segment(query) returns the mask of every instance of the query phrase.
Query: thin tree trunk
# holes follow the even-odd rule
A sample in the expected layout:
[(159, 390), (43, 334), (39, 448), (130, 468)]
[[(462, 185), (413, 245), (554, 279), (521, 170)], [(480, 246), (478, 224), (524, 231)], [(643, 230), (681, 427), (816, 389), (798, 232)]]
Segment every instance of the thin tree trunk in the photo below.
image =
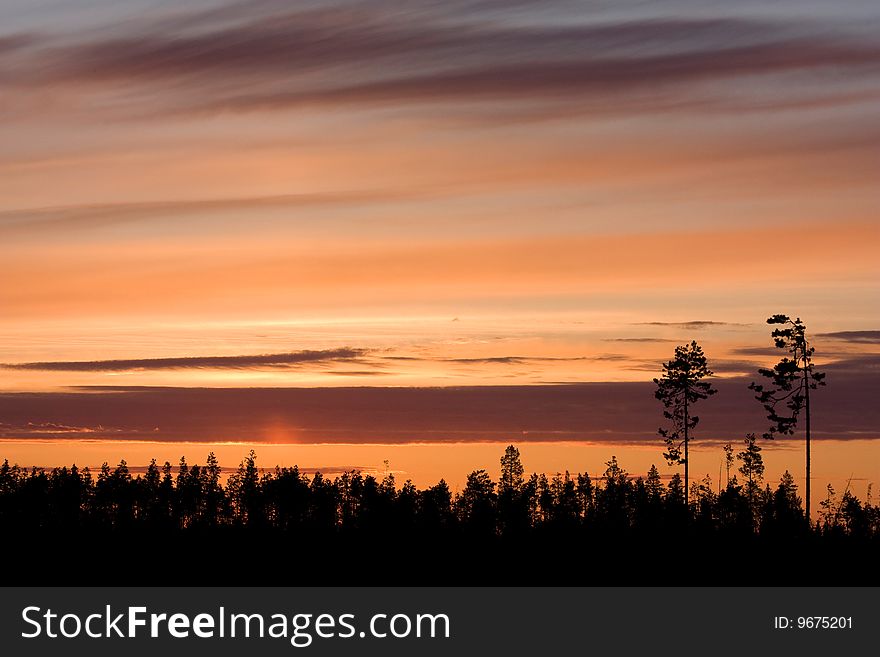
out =
[(688, 448), (689, 444), (688, 427), (688, 399), (687, 390), (685, 390), (684, 405), (684, 439), (685, 457), (684, 461), (685, 469), (685, 497), (686, 509), (689, 513), (689, 463)]
[(810, 408), (809, 381), (807, 373), (805, 371), (805, 411), (806, 415), (805, 420), (806, 448), (806, 482), (805, 489), (806, 501), (805, 505), (806, 511), (806, 517), (809, 524), (811, 520), (811, 465), (810, 461), (811, 425)]

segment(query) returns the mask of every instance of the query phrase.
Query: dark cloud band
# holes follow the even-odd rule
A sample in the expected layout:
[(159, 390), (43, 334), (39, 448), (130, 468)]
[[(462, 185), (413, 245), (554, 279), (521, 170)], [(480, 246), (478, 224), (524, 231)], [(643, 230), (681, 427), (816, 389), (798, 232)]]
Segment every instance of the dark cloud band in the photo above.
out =
[(263, 367), (285, 367), (313, 363), (339, 362), (337, 361), (352, 362), (362, 357), (367, 353), (364, 349), (341, 348), (329, 350), (308, 350), (285, 353), (250, 355), (189, 357), (87, 361), (34, 362), (3, 364), (3, 368), (21, 370), (101, 372), (106, 371), (193, 369), (239, 369)]
[(856, 331), (842, 331), (816, 334), (816, 338), (827, 338), (847, 342), (867, 344), (880, 344), (880, 330), (858, 330)]
[[(58, 439), (132, 439), (166, 441), (271, 441), (277, 426), (289, 427), (299, 443), (393, 443), (509, 440), (528, 441), (638, 441), (657, 444), (656, 429), (660, 411), (650, 382), (559, 385), (428, 388), (382, 387), (203, 389), (169, 388), (93, 388), (72, 392), (42, 393), (0, 393), (0, 415), (7, 424), (0, 426), (0, 438), (23, 438), (37, 434)], [(816, 438), (879, 438), (880, 406), (873, 403), (879, 369), (849, 370), (849, 366), (827, 367), (829, 384), (814, 396), (814, 429)], [(701, 412), (700, 440), (737, 439), (766, 425), (765, 414), (747, 386), (750, 377), (717, 380), (719, 391)]]

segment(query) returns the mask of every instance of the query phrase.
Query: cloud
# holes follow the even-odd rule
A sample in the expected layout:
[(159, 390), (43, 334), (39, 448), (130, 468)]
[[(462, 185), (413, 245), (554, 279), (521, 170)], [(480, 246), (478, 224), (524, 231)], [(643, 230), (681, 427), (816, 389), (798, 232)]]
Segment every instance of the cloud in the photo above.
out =
[[(110, 372), (140, 370), (220, 369), (280, 368), (308, 364), (322, 364), (342, 362), (366, 365), (378, 369), (338, 370), (326, 370), (327, 374), (343, 376), (376, 376), (392, 374), (386, 371), (380, 371), (381, 363), (365, 360), (371, 350), (345, 347), (337, 349), (251, 355), (175, 357), (168, 358), (122, 359), (90, 361), (54, 361), (11, 363), (0, 363), (0, 368), (16, 370), (82, 372)], [(601, 354), (594, 356), (562, 357), (542, 356), (519, 356), (436, 358), (391, 355), (379, 357), (381, 361), (412, 361), (467, 364), (498, 364), (507, 365), (552, 362), (591, 361), (624, 361), (629, 357), (619, 354)]]
[[(833, 384), (835, 376), (842, 375), (851, 381), (867, 376), (875, 376), (880, 370), (880, 354), (869, 353), (856, 355), (850, 352), (831, 352), (823, 351), (820, 355), (817, 351), (817, 356), (831, 361), (818, 364), (816, 368), (828, 374), (828, 385)], [(775, 360), (790, 355), (784, 350), (769, 346), (767, 347), (746, 347), (733, 349), (731, 354), (747, 356), (771, 356)], [(749, 361), (720, 361), (731, 365), (727, 369), (736, 368), (738, 363), (746, 366)], [(766, 363), (752, 363), (749, 371), (754, 371), (759, 367), (763, 367)], [(723, 372), (725, 367), (723, 364), (716, 371)], [(714, 370), (717, 361), (713, 361), (710, 365)]]
[(18, 51), (35, 43), (39, 40), (36, 35), (23, 33), (0, 36), (0, 56)]
[(646, 325), (653, 326), (670, 327), (688, 329), (699, 329), (724, 326), (745, 326), (745, 324), (718, 321), (698, 320), (693, 321), (675, 322), (662, 322), (658, 321), (646, 322), (640, 322), (636, 325)]
[[(722, 375), (726, 378), (730, 378), (733, 375), (751, 375), (756, 372), (763, 365), (760, 363), (746, 360), (730, 359), (720, 359), (712, 358), (709, 363), (709, 367), (715, 375)], [(633, 360), (630, 364), (622, 366), (623, 370), (637, 372), (648, 372), (657, 375), (661, 374), (662, 364), (655, 361), (643, 360)]]
[[(572, 18), (570, 9), (554, 20), (531, 23), (513, 22), (498, 13), (472, 10), (474, 6), (417, 2), (404, 9), (389, 3), (358, 5), (339, 4), (291, 11), (286, 5), (264, 4), (259, 10), (243, 11), (240, 5), (178, 15), (166, 21), (134, 19), (123, 26), (37, 42), (25, 35), (5, 37), (16, 58), (2, 79), (19, 89), (60, 87), (93, 100), (104, 93), (126, 106), (124, 114), (177, 112), (218, 113), (314, 106), (491, 101), (518, 102), (526, 106), (575, 99), (581, 112), (611, 103), (617, 110), (645, 111), (683, 107), (727, 94), (706, 84), (759, 75), (830, 71), (838, 81), (844, 70), (851, 77), (880, 63), (880, 48), (826, 25), (737, 18), (648, 18), (599, 22), (588, 14)], [(668, 96), (665, 88), (691, 86), (693, 94)]]
[(592, 358), (586, 357), (551, 357), (501, 356), (499, 357), (474, 357), (448, 358), (432, 359), (441, 362), (447, 362), (473, 364), (522, 364), (538, 362), (565, 361), (574, 361), (593, 360)]
[(602, 354), (594, 356), (555, 357), (551, 356), (504, 356), (480, 357), (434, 358), (407, 356), (384, 356), (384, 360), (434, 362), (468, 364), (492, 364), (515, 365), (550, 362), (605, 361), (619, 361), (628, 360), (627, 356), (620, 354)]
[(25, 425), (18, 427), (7, 425), (3, 425), (7, 428), (24, 432), (32, 435), (55, 434), (89, 434), (109, 431), (101, 426), (94, 427), (82, 426), (72, 426), (54, 422), (27, 422)]
[(757, 372), (758, 368), (762, 366), (761, 364), (753, 361), (726, 359), (713, 359), (709, 364), (711, 370), (716, 374), (746, 374), (751, 375)]
[[(880, 361), (880, 355), (868, 353), (860, 354), (855, 348), (848, 350), (834, 350), (822, 349), (816, 352), (815, 358), (820, 359), (822, 363), (820, 369), (832, 369), (845, 370), (849, 372), (864, 371), (868, 369), (875, 369)], [(761, 358), (761, 366), (767, 365), (768, 358), (774, 361), (791, 356), (785, 349), (781, 349), (769, 344), (768, 346), (758, 346), (740, 347), (731, 349), (731, 355)]]
[[(875, 379), (880, 373), (880, 354), (863, 354), (855, 357), (851, 356), (820, 366), (819, 369), (828, 373), (828, 386), (834, 384), (836, 377), (843, 377), (847, 379), (863, 381), (867, 378)], [(867, 387), (876, 387), (877, 381), (872, 381)]]
[[(609, 58), (590, 56), (578, 61), (521, 62), (346, 85), (323, 89), (296, 90), (266, 93), (262, 92), (230, 96), (219, 104), (220, 109), (236, 111), (317, 105), (335, 105), (402, 102), (493, 101), (566, 98), (591, 101), (597, 98), (613, 98), (619, 110), (635, 110), (639, 102), (624, 95), (641, 92), (650, 98), (661, 97), (661, 109), (671, 108), (659, 90), (668, 86), (784, 71), (789, 72), (815, 68), (845, 68), (853, 66), (876, 66), (880, 61), (880, 49), (858, 48), (851, 50), (842, 45), (825, 45), (804, 41), (767, 44), (656, 56)], [(642, 110), (650, 110), (653, 103), (642, 96)], [(188, 108), (195, 111), (207, 109), (206, 104), (196, 103)], [(678, 97), (674, 102), (679, 105), (686, 104), (687, 98)]]
[(845, 342), (869, 344), (880, 344), (880, 330), (858, 330), (856, 331), (841, 331), (825, 333), (819, 333), (814, 336), (818, 338), (828, 338)]
[(389, 372), (372, 370), (332, 370), (325, 373), (338, 376), (356, 376), (360, 377), (381, 376), (391, 375), (393, 373)]
[(411, 190), (406, 191), (366, 190), (344, 190), (324, 193), (309, 193), (251, 197), (94, 204), (21, 209), (0, 211), (0, 231), (6, 234), (36, 229), (52, 230), (62, 226), (66, 228), (86, 228), (148, 220), (156, 217), (205, 215), (216, 217), (218, 213), (246, 210), (251, 211), (276, 208), (313, 208), (331, 206), (362, 206), (371, 203), (432, 198), (429, 194)]
[[(187, 26), (144, 20), (132, 22), (126, 32), (59, 45), (49, 39), (33, 52), (50, 66), (41, 73), (60, 81), (95, 81), (170, 80), (197, 77), (202, 83), (226, 75), (279, 77), (296, 81), (309, 71), (383, 61), (397, 74), (431, 64), (436, 68), (438, 55), (447, 55), (447, 68), (492, 61), (502, 63), (521, 58), (522, 49), (530, 50), (530, 61), (558, 62), (564, 57), (580, 60), (629, 49), (637, 44), (640, 51), (670, 45), (673, 51), (695, 49), (699, 44), (720, 43), (728, 46), (757, 41), (772, 41), (791, 29), (746, 19), (655, 19), (591, 25), (579, 23), (533, 26), (475, 19), (464, 13), (453, 22), (441, 19), (424, 4), (410, 12), (395, 11), (393, 6), (334, 6), (330, 3), (319, 9), (275, 11), (254, 18), (245, 14), (219, 24), (210, 20), (212, 14), (190, 13)], [(14, 35), (4, 39), (12, 47), (37, 46), (29, 35)], [(417, 77), (399, 77), (411, 86)]]
[(364, 349), (341, 348), (328, 350), (307, 350), (295, 352), (255, 355), (209, 356), (87, 361), (71, 361), (8, 363), (0, 365), (5, 368), (19, 370), (58, 371), (102, 372), (137, 370), (203, 369), (241, 369), (265, 367), (286, 367), (298, 365), (345, 361), (354, 362), (368, 353)]
[(646, 337), (635, 337), (631, 338), (604, 338), (603, 341), (610, 342), (633, 343), (667, 343), (676, 342), (675, 340), (662, 338)]
[(734, 348), (730, 351), (733, 355), (745, 356), (766, 357), (764, 356), (780, 357), (786, 354), (785, 350), (777, 348), (773, 346), (751, 346), (747, 347), (742, 347)]
[(460, 358), (455, 358), (433, 359), (434, 360), (439, 360), (443, 362), (449, 362), (467, 364), (522, 364), (530, 360), (526, 357), (512, 356), (503, 356), (501, 357), (482, 357)]
[[(8, 424), (0, 433), (7, 438), (28, 437), (27, 423), (52, 423), (65, 427), (115, 427), (105, 432), (82, 433), (82, 438), (215, 442), (248, 440), (259, 442), (267, 425), (286, 427), (296, 443), (387, 443), (523, 440), (528, 441), (657, 442), (656, 429), (662, 417), (650, 382), (561, 385), (463, 386), (444, 388), (369, 387), (317, 388), (96, 388), (54, 393), (0, 393), (0, 415)], [(879, 438), (880, 408), (874, 401), (880, 367), (853, 372), (829, 368), (828, 384), (814, 396), (813, 426), (817, 440), (828, 438)], [(761, 431), (766, 424), (765, 414), (747, 386), (750, 376), (715, 380), (719, 393), (700, 406), (699, 440), (737, 439), (749, 431)], [(40, 435), (61, 440), (79, 437), (63, 428)]]

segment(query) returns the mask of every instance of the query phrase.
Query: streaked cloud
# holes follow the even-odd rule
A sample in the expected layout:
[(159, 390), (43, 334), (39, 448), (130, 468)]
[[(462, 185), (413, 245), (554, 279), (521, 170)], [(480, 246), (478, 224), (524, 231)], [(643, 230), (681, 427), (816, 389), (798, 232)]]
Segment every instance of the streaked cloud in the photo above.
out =
[(673, 322), (663, 322), (659, 321), (641, 322), (638, 324), (643, 325), (678, 328), (687, 329), (703, 329), (715, 327), (738, 326), (743, 326), (743, 324), (719, 321), (703, 320), (691, 320), (693, 321)]
[(364, 349), (341, 348), (337, 349), (316, 351), (311, 350), (285, 353), (251, 355), (209, 356), (83, 361), (33, 362), (0, 364), (4, 368), (18, 370), (103, 372), (138, 370), (201, 369), (238, 369), (264, 367), (281, 368), (307, 364), (319, 364), (343, 361), (357, 361), (367, 353)]
[(821, 366), (821, 370), (827, 373), (829, 381), (833, 381), (835, 376), (844, 377), (858, 383), (863, 387), (870, 389), (875, 388), (878, 384), (877, 378), (880, 374), (880, 354), (872, 353), (846, 357)]
[(626, 356), (619, 354), (604, 354), (595, 356), (556, 357), (548, 356), (511, 356), (489, 357), (453, 358), (439, 359), (440, 361), (445, 362), (472, 364), (518, 364), (560, 362), (595, 361), (615, 361), (628, 359)]
[(39, 38), (36, 35), (27, 33), (20, 33), (8, 35), (0, 36), (0, 57), (9, 54), (35, 44), (39, 42)]
[(783, 355), (787, 352), (772, 345), (766, 346), (752, 346), (736, 347), (732, 349), (732, 354), (740, 356), (769, 357), (779, 357)]
[[(575, 101), (580, 112), (612, 104), (616, 112), (682, 109), (728, 99), (741, 107), (745, 101), (710, 83), (772, 75), (804, 73), (870, 78), (880, 59), (880, 48), (873, 42), (807, 19), (782, 21), (747, 17), (689, 18), (672, 15), (595, 20), (588, 12), (547, 3), (544, 21), (531, 23), (504, 19), (503, 12), (485, 13), (468, 6), (415, 2), (405, 9), (387, 4), (342, 3), (292, 10), (286, 3), (270, 3), (244, 13), (239, 6), (195, 12), (179, 12), (162, 20), (146, 16), (103, 30), (56, 36), (11, 35), (4, 38), (11, 58), (1, 79), (13, 88), (56, 87), (68, 94), (89, 97), (127, 117), (178, 112), (219, 113), (316, 106), (511, 101), (534, 107), (537, 98), (551, 112), (559, 111), (558, 101)], [(832, 101), (836, 93), (828, 91), (822, 100)]]
[(829, 338), (838, 341), (865, 344), (880, 344), (880, 330), (851, 330), (849, 331), (840, 331), (816, 334), (816, 338)]
[(665, 338), (647, 337), (633, 337), (629, 338), (603, 338), (603, 341), (610, 342), (635, 343), (637, 344), (641, 343), (645, 344), (660, 343), (666, 343), (677, 342), (674, 340)]
[[(590, 57), (583, 61), (536, 62), (489, 66), (471, 70), (436, 73), (319, 90), (261, 93), (232, 96), (213, 107), (196, 103), (187, 108), (191, 111), (219, 110), (240, 111), (303, 106), (414, 102), (489, 101), (524, 101), (537, 98), (585, 98), (584, 113), (589, 113), (591, 106), (607, 112), (612, 98), (614, 111), (621, 113), (677, 109), (703, 108), (709, 101), (698, 98), (673, 100), (668, 94), (657, 93), (669, 86), (780, 72), (794, 72), (813, 69), (871, 68), (880, 62), (880, 50), (869, 46), (854, 48), (841, 44), (822, 44), (803, 40), (668, 55), (612, 58)], [(630, 96), (639, 92), (650, 93), (648, 102)]]
[(181, 220), (198, 215), (216, 216), (227, 213), (258, 212), (269, 209), (305, 209), (327, 207), (363, 207), (372, 203), (403, 200), (430, 199), (432, 195), (414, 190), (405, 191), (370, 190), (341, 191), (251, 197), (202, 199), (122, 203), (113, 203), (4, 210), (0, 211), (0, 233), (12, 233), (37, 230), (74, 229), (110, 226), (171, 216)]
[(610, 362), (629, 360), (628, 356), (621, 354), (602, 354), (591, 356), (576, 356), (570, 357), (542, 356), (427, 357), (397, 355), (373, 356), (370, 350), (345, 347), (325, 350), (307, 350), (285, 353), (220, 356), (192, 356), (157, 358), (100, 360), (90, 361), (59, 361), (12, 363), (0, 363), (0, 368), (15, 370), (68, 372), (108, 372), (200, 369), (226, 370), (273, 368), (285, 368), (309, 364), (324, 365), (331, 363), (353, 363), (369, 366), (374, 369), (351, 369), (325, 370), (326, 374), (342, 376), (377, 376), (391, 373), (378, 369), (383, 367), (382, 361), (406, 361), (413, 362), (488, 365), (517, 365), (581, 361)]

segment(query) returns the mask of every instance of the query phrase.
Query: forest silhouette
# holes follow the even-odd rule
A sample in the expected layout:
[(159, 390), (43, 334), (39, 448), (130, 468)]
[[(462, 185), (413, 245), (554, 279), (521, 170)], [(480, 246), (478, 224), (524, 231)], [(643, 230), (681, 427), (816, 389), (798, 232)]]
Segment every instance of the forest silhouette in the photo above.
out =
[[(461, 490), (455, 494), (444, 480), (421, 490), (408, 481), (399, 486), (392, 473), (381, 477), (350, 470), (332, 479), (303, 473), (296, 467), (260, 471), (253, 451), (224, 481), (220, 466), (211, 454), (205, 466), (152, 462), (143, 475), (133, 476), (124, 461), (114, 468), (104, 464), (96, 474), (85, 468), (23, 469), (5, 462), (0, 468), (0, 517), (7, 557), (14, 557), (13, 581), (71, 581), (83, 577), (104, 582), (152, 581), (152, 576), (187, 571), (196, 584), (208, 578), (247, 584), (260, 575), (284, 583), (548, 583), (553, 577), (581, 583), (737, 583), (744, 577), (755, 583), (876, 582), (876, 556), (880, 543), (880, 505), (862, 502), (848, 491), (839, 496), (829, 488), (817, 522), (808, 524), (794, 478), (786, 471), (774, 486), (764, 482), (760, 448), (751, 435), (736, 458), (738, 469), (720, 489), (707, 478), (692, 484), (687, 505), (682, 477), (677, 473), (664, 482), (655, 466), (644, 476), (633, 477), (612, 457), (598, 476), (586, 474), (524, 475), (517, 447), (507, 446), (497, 483), (484, 469), (472, 472)], [(807, 576), (799, 575), (800, 564), (813, 564)]]
[[(177, 583), (386, 584), (878, 584), (877, 556), (880, 545), (880, 505), (857, 499), (848, 488), (839, 495), (829, 486), (816, 518), (806, 509), (793, 476), (786, 470), (778, 481), (765, 481), (763, 457), (756, 433), (747, 434), (740, 445), (724, 444), (724, 480), (689, 481), (687, 449), (698, 423), (692, 405), (716, 393), (703, 378), (712, 374), (701, 348), (693, 342), (678, 348), (655, 383), (668, 427), (659, 429), (668, 463), (685, 466), (665, 481), (653, 465), (646, 475), (632, 476), (613, 455), (600, 473), (526, 474), (517, 447), (509, 445), (501, 457), (498, 481), (483, 469), (472, 471), (457, 493), (443, 480), (420, 490), (409, 480), (399, 483), (389, 471), (381, 477), (352, 470), (331, 478), (290, 468), (259, 469), (253, 450), (232, 472), (225, 473), (212, 452), (204, 465), (150, 463), (143, 474), (134, 475), (125, 461), (112, 468), (106, 463), (96, 472), (78, 466), (28, 469), (4, 462), (0, 468), (0, 524), (11, 583)], [(767, 323), (783, 326), (770, 335), (785, 354), (774, 368), (760, 371), (771, 383), (751, 386), (768, 412), (770, 427), (764, 438), (793, 433), (803, 412), (809, 429), (809, 392), (826, 382), (814, 366), (803, 322), (775, 314)], [(809, 432), (806, 453), (809, 482)]]

